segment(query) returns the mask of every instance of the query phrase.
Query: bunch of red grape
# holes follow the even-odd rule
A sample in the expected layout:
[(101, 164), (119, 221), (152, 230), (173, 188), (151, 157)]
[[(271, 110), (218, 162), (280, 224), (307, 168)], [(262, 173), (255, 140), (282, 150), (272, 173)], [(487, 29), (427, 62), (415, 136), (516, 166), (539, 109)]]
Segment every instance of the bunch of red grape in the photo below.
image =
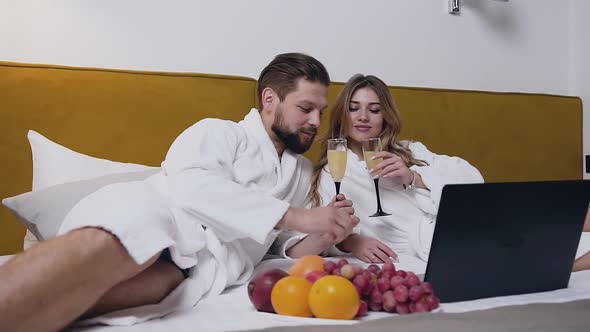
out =
[(365, 268), (358, 265), (351, 264), (345, 259), (340, 259), (337, 263), (332, 261), (325, 261), (324, 266), (325, 273), (344, 277), (352, 281), (360, 294), (361, 302), (357, 317), (365, 316), (368, 311), (382, 311), (401, 314), (428, 312), (438, 308), (439, 300), (434, 293), (432, 285), (428, 282), (421, 282), (415, 273), (396, 269), (394, 264), (390, 262), (384, 263), (382, 267), (372, 264)]

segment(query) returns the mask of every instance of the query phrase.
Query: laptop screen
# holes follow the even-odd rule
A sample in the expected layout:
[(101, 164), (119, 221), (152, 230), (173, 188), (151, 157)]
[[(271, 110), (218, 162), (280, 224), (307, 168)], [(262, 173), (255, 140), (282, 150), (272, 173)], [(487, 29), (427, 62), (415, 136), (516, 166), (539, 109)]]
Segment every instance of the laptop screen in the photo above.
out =
[(443, 190), (425, 276), (425, 280), (431, 282), (442, 302), (454, 302), (489, 297), (547, 291), (567, 287), (582, 228), (590, 200), (590, 181), (578, 180), (572, 181), (530, 182), (447, 185)]

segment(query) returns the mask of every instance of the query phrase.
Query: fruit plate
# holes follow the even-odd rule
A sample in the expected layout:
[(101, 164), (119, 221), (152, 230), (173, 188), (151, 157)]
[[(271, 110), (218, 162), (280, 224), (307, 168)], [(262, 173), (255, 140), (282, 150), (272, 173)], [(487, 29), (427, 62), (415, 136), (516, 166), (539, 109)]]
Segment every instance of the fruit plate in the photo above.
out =
[(288, 325), (350, 325), (355, 324), (363, 320), (360, 319), (346, 320), (327, 319), (312, 317), (301, 317), (289, 316), (263, 312), (258, 313), (263, 316), (265, 320), (273, 321), (283, 323), (291, 323)]
[[(400, 256), (402, 262), (396, 263), (389, 262), (380, 265), (364, 263), (349, 257), (325, 259), (314, 254), (295, 260), (280, 261), (267, 261), (258, 267), (248, 292), (253, 304), (261, 311), (270, 311), (264, 308), (275, 306), (275, 310), (283, 315), (302, 316), (312, 315), (324, 318), (335, 318), (339, 316), (346, 319), (353, 316), (355, 312), (361, 317), (377, 318), (376, 315), (385, 315), (436, 312), (440, 311), (440, 303), (431, 284), (423, 282), (417, 273), (423, 272), (423, 266), (414, 264), (414, 271), (402, 269), (406, 267), (412, 267), (410, 260)], [(340, 298), (339, 312), (334, 311), (334, 306), (326, 296)], [(359, 309), (351, 309), (354, 304), (353, 294), (358, 298), (361, 294), (361, 304)], [(307, 297), (302, 295), (308, 287), (312, 288), (309, 299), (310, 308), (306, 309)], [(277, 282), (277, 276), (285, 271), (291, 276)], [(264, 265), (275, 268), (268, 270)], [(272, 288), (272, 306), (270, 300)]]

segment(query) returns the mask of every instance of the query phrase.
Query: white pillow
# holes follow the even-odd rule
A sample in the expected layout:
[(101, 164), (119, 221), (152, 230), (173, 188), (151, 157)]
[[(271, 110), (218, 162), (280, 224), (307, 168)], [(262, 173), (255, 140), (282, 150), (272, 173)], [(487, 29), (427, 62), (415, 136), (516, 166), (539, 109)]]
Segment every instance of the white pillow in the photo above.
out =
[(115, 162), (110, 160), (97, 158), (82, 154), (67, 148), (52, 141), (35, 131), (29, 130), (27, 136), (32, 150), (33, 170), (33, 177), (32, 190), (34, 191), (49, 187), (54, 185), (99, 177), (110, 174), (140, 171), (156, 168), (138, 164)]
[[(33, 179), (32, 188), (33, 192), (56, 185), (71, 182), (90, 179), (100, 177), (111, 174), (133, 172), (151, 170), (159, 170), (159, 168), (137, 164), (116, 162), (104, 159), (97, 158), (82, 154), (60, 145), (52, 141), (35, 131), (29, 130), (27, 136), (32, 150), (33, 170)], [(28, 230), (24, 239), (24, 248), (26, 249), (38, 242), (32, 232)], [(18, 201), (12, 203), (18, 205)]]
[(158, 172), (157, 168), (137, 172), (121, 173), (112, 174), (92, 179), (72, 182), (57, 185), (35, 191), (28, 192), (20, 195), (8, 198), (2, 200), (2, 203), (14, 213), (23, 223), (30, 233), (31, 233), (39, 240), (46, 240), (56, 235), (65, 217), (76, 204), (85, 197), (103, 187), (110, 184), (135, 181), (141, 181)]

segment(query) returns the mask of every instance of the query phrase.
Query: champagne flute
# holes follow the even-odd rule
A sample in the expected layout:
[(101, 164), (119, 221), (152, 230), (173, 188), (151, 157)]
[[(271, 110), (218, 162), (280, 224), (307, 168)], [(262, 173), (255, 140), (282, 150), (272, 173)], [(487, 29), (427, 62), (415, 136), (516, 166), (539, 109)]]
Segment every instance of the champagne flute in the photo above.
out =
[[(376, 153), (382, 151), (382, 147), (380, 138), (370, 138), (362, 142), (363, 157), (364, 157), (368, 170), (372, 169), (384, 159), (380, 158), (373, 159)], [(377, 199), (377, 211), (373, 214), (368, 217), (386, 216), (391, 215), (383, 211), (381, 206), (379, 190), (379, 174), (370, 174), (373, 178), (375, 186), (375, 190)]]
[(327, 153), (328, 165), (330, 173), (334, 181), (336, 189), (336, 195), (338, 195), (340, 191), (340, 185), (343, 178), (345, 174), (347, 159), (347, 143), (346, 139), (342, 138), (337, 138), (335, 139), (329, 139)]

